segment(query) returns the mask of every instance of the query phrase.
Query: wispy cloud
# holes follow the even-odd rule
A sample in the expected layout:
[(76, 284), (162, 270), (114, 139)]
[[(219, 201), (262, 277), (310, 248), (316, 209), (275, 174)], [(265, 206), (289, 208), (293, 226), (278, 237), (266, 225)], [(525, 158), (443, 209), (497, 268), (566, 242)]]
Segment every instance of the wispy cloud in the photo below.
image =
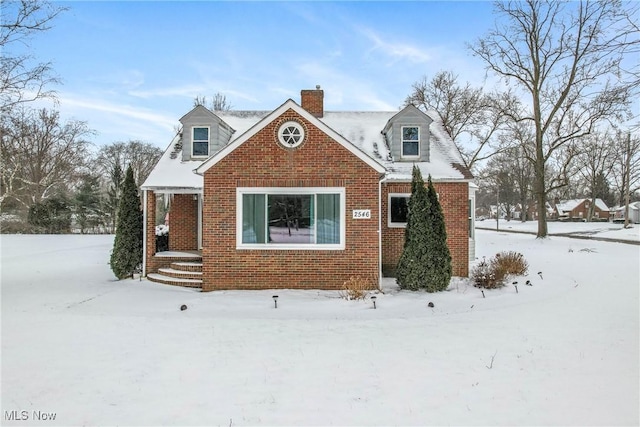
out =
[(116, 103), (105, 98), (111, 95), (94, 94), (90, 96), (66, 92), (59, 92), (57, 99), (56, 108), (60, 111), (62, 118), (66, 120), (71, 118), (87, 122), (89, 128), (99, 130), (93, 142), (98, 146), (117, 141), (124, 141), (132, 139), (137, 139), (163, 147), (169, 142), (178, 123), (177, 118), (185, 111), (164, 113), (150, 110), (146, 108), (122, 103)]
[(394, 110), (397, 108), (378, 97), (375, 85), (361, 75), (355, 75), (347, 70), (343, 70), (337, 66), (331, 66), (324, 63), (311, 61), (298, 64), (297, 71), (306, 81), (327, 82), (323, 87), (326, 96), (325, 101), (325, 107), (328, 109), (350, 109), (373, 110), (383, 110), (387, 111)]
[(417, 47), (404, 43), (387, 41), (384, 37), (379, 35), (371, 29), (362, 26), (357, 28), (357, 31), (367, 38), (373, 45), (370, 50), (370, 52), (377, 51), (392, 58), (394, 63), (401, 60), (407, 60), (416, 64), (421, 63), (425, 63), (432, 60), (432, 56), (426, 51)]
[(171, 87), (163, 87), (140, 90), (133, 90), (128, 92), (129, 95), (139, 98), (148, 99), (156, 97), (183, 97), (194, 98), (198, 95), (206, 92), (206, 87), (202, 84), (190, 84)]

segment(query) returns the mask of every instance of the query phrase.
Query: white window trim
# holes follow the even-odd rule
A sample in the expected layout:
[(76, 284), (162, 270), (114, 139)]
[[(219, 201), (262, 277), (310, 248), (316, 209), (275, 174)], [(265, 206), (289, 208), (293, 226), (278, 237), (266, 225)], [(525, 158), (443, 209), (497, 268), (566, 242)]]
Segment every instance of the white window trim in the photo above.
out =
[[(295, 148), (301, 145), (305, 140), (305, 130), (303, 126), (299, 122), (292, 120), (281, 124), (278, 130), (278, 139), (281, 145), (286, 148), (291, 149)], [(289, 144), (285, 142), (283, 132), (290, 127), (295, 127), (300, 133), (300, 139), (294, 144)]]
[(469, 197), (469, 216), (468, 220), (469, 228), (469, 239), (474, 241), (475, 237), (475, 194), (473, 197)]
[(388, 209), (387, 222), (388, 228), (406, 228), (407, 224), (406, 222), (404, 223), (392, 222), (391, 219), (391, 201), (392, 197), (403, 197), (410, 198), (411, 194), (412, 193), (389, 193), (388, 196), (388, 204), (387, 202)]
[[(416, 159), (420, 158), (421, 150), (421, 130), (420, 126), (416, 125), (401, 126), (400, 138), (401, 142), (400, 144), (401, 146), (401, 157), (407, 159)], [(404, 129), (407, 128), (418, 128), (418, 138), (417, 142), (418, 148), (418, 155), (405, 155), (404, 152)], [(413, 141), (406, 141), (409, 142), (415, 142)]]
[[(191, 127), (191, 157), (196, 158), (208, 158), (211, 144), (211, 127), (207, 125), (195, 125)], [(195, 140), (194, 135), (196, 128), (204, 128), (208, 129), (207, 151), (207, 155), (198, 155), (194, 154), (194, 144)], [(202, 140), (198, 140), (198, 142), (203, 142)]]
[[(236, 249), (241, 250), (344, 250), (346, 237), (346, 193), (344, 187), (238, 187), (236, 190)], [(271, 243), (257, 244), (253, 243), (249, 244), (242, 242), (243, 228), (242, 218), (243, 218), (243, 194), (287, 195), (286, 194), (296, 195), (335, 194), (340, 194), (340, 244), (283, 244)]]

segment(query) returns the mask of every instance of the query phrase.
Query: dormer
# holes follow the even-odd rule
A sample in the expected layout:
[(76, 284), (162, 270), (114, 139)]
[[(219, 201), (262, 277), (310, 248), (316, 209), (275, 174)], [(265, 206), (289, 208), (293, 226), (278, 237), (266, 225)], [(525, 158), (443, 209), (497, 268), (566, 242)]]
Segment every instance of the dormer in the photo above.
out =
[(430, 137), (429, 126), (433, 120), (427, 115), (414, 106), (410, 105), (403, 109), (389, 120), (382, 132), (390, 148), (392, 159), (397, 162), (428, 162), (430, 157), (429, 154), (430, 148), (429, 143)]
[(182, 125), (182, 161), (195, 160), (205, 160), (214, 154), (227, 144), (234, 131), (230, 126), (210, 110), (199, 104), (179, 120)]

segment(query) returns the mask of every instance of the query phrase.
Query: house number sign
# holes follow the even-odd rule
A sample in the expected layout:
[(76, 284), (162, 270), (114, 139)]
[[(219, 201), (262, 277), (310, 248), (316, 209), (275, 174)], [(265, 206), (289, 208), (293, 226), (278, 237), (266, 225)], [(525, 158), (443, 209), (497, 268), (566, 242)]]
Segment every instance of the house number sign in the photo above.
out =
[(371, 217), (371, 210), (369, 209), (362, 209), (360, 210), (353, 210), (353, 219), (370, 219)]

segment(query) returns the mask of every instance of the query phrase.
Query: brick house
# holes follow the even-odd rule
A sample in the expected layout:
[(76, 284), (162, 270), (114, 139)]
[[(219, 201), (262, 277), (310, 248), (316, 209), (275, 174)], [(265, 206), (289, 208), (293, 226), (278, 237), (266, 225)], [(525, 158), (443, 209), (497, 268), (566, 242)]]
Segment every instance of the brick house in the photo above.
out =
[[(383, 274), (393, 274), (403, 247), (412, 166), (419, 165), (425, 180), (430, 173), (443, 208), (454, 275), (468, 276), (470, 258), (474, 259), (474, 204), (476, 186), (457, 149), (434, 114), (426, 114), (411, 105), (397, 112), (324, 112), (323, 91), (318, 88), (301, 92), (301, 106), (290, 99), (273, 111), (211, 111), (199, 105), (180, 119), (182, 127), (142, 186), (145, 224), (144, 273), (150, 280), (184, 286), (200, 287), (204, 290), (289, 288), (310, 289), (340, 289), (345, 280), (353, 276), (369, 278), (375, 287)], [(155, 252), (156, 203), (169, 204), (169, 252)]]
[[(590, 198), (585, 198), (581, 199), (576, 199), (560, 201), (558, 200), (555, 201), (555, 218), (559, 220), (578, 221), (586, 221), (591, 207), (592, 201)], [(592, 220), (608, 220), (610, 215), (610, 209), (602, 199), (596, 197), (593, 209), (593, 216)]]

